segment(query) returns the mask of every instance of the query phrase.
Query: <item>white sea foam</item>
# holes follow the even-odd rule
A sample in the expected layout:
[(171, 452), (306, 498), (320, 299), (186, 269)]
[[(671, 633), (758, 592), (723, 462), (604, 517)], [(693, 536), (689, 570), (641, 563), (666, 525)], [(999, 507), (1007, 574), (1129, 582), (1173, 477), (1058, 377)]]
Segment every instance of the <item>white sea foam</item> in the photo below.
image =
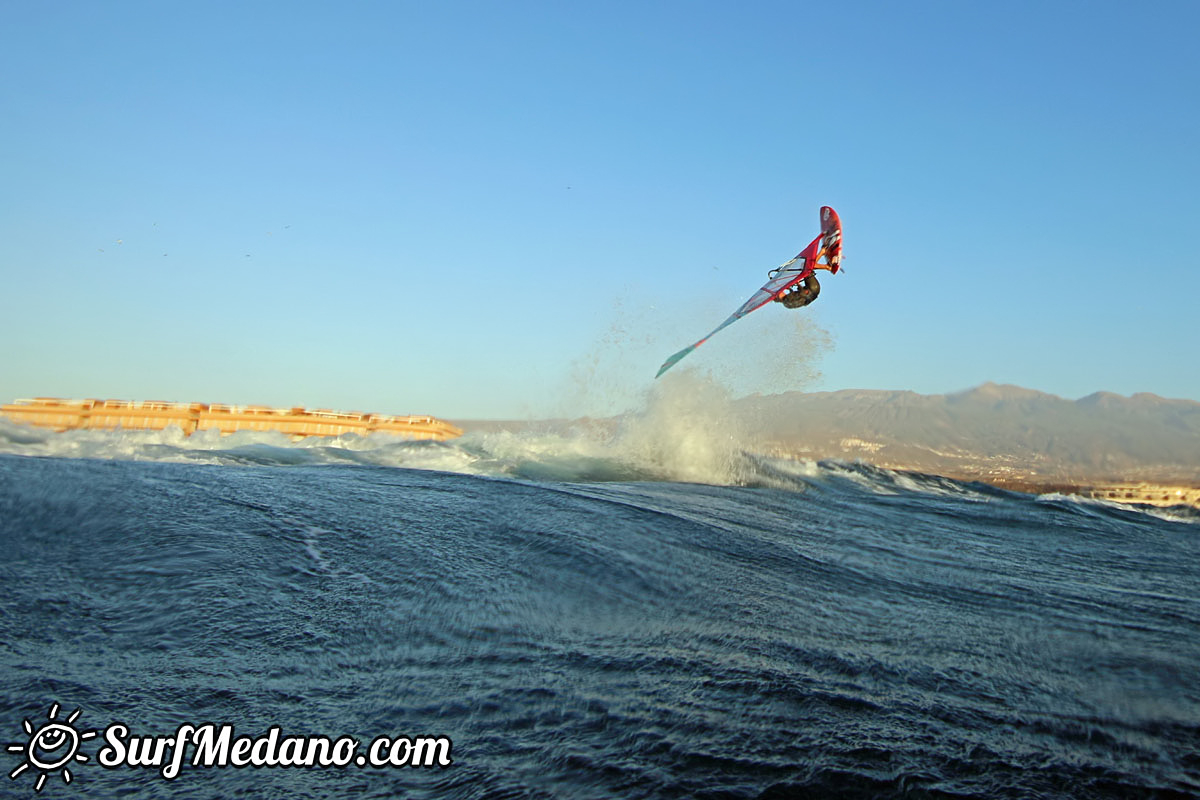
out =
[(174, 427), (161, 431), (117, 430), (78, 430), (59, 433), (0, 420), (0, 452), (17, 455), (242, 465), (358, 464), (564, 480), (668, 480), (732, 485), (746, 480), (752, 471), (742, 453), (753, 448), (752, 438), (733, 417), (730, 394), (713, 380), (685, 370), (654, 384), (644, 395), (642, 407), (599, 425), (580, 424), (560, 433), (525, 431), (473, 432), (450, 442), (415, 442), (384, 434), (311, 437), (294, 441), (280, 432), (240, 432), (223, 436), (210, 429), (187, 436)]
[(1095, 514), (1102, 513), (1102, 510), (1133, 512), (1143, 514), (1167, 521), (1191, 524), (1200, 524), (1200, 511), (1192, 507), (1184, 505), (1174, 506), (1158, 506), (1147, 504), (1127, 504), (1104, 498), (1065, 494), (1053, 492), (1039, 495), (1035, 498), (1036, 502), (1044, 504), (1068, 504), (1082, 511)]
[[(798, 488), (805, 484), (847, 484), (879, 496), (912, 493), (955, 496), (961, 499), (988, 500), (994, 499), (965, 486), (864, 465), (835, 461), (796, 461), (763, 455), (756, 431), (736, 416), (730, 394), (719, 382), (685, 368), (654, 383), (644, 394), (641, 408), (612, 419), (547, 430), (468, 431), (462, 438), (445, 442), (418, 442), (380, 433), (294, 440), (278, 432), (241, 432), (223, 436), (212, 430), (185, 436), (177, 427), (162, 431), (82, 430), (59, 433), (0, 420), (0, 454), (42, 457), (112, 459), (236, 466), (293, 466), (349, 464), (552, 481), (663, 481)], [(1045, 494), (1036, 499), (1042, 503), (1070, 503), (1089, 513), (1100, 514), (1117, 510), (1140, 513), (1169, 521), (1200, 524), (1200, 514), (1191, 509), (1124, 505), (1105, 500)]]
[(477, 464), (499, 473), (564, 480), (665, 480), (725, 485), (743, 483), (753, 471), (743, 454), (754, 447), (753, 439), (732, 413), (732, 400), (727, 391), (711, 379), (684, 370), (654, 384), (644, 395), (642, 407), (600, 424), (579, 424), (562, 433), (527, 431), (466, 434), (460, 445), (480, 455)]

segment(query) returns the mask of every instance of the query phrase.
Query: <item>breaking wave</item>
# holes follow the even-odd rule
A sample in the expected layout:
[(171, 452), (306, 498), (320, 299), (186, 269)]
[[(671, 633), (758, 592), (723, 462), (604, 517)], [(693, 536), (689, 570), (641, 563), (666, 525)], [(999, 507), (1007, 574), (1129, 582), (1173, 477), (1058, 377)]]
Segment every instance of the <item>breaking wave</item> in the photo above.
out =
[(156, 431), (122, 430), (76, 430), (59, 433), (0, 420), (0, 454), (235, 465), (282, 465), (357, 464), (551, 480), (659, 480), (734, 485), (753, 479), (744, 454), (756, 450), (753, 439), (733, 418), (729, 393), (711, 381), (685, 373), (660, 383), (646, 396), (644, 409), (608, 421), (575, 423), (555, 430), (531, 422), (520, 430), (469, 431), (461, 438), (446, 442), (413, 441), (382, 433), (292, 439), (283, 433), (243, 431), (223, 436), (211, 429), (187, 436), (178, 428)]
[[(859, 461), (815, 460), (768, 454), (757, 431), (733, 414), (732, 396), (716, 382), (686, 370), (660, 381), (645, 395), (642, 410), (604, 420), (580, 420), (569, 423), (526, 423), (517, 429), (469, 430), (458, 439), (445, 442), (408, 440), (382, 433), (297, 439), (275, 432), (240, 432), (223, 436), (212, 430), (185, 436), (177, 427), (161, 431), (113, 430), (78, 430), (59, 433), (0, 420), (0, 454), (42, 457), (104, 459), (233, 466), (277, 467), (344, 465), (429, 470), (479, 476), (546, 482), (673, 482), (804, 491), (816, 485), (831, 491), (892, 495), (920, 494), (948, 499), (985, 502), (1012, 493), (986, 485), (880, 467)], [(1145, 514), (1169, 521), (1200, 523), (1200, 510), (1185, 506), (1168, 507), (1135, 506), (1058, 494), (1030, 497), (1040, 505), (1068, 509), (1085, 516)]]

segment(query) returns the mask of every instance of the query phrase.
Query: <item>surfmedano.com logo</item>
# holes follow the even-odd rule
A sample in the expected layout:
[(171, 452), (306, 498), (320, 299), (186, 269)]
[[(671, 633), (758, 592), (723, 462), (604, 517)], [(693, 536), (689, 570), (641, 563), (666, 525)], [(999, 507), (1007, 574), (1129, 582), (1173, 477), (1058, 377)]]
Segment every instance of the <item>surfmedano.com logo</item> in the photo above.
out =
[[(200, 767), (292, 767), (296, 768), (393, 767), (445, 768), (451, 766), (452, 741), (447, 737), (376, 736), (363, 753), (359, 751), (360, 742), (352, 737), (283, 736), (279, 726), (271, 726), (262, 737), (236, 736), (232, 725), (207, 723), (197, 726), (185, 723), (169, 736), (132, 735), (128, 726), (117, 721), (103, 729), (104, 745), (96, 755), (96, 762), (105, 769), (133, 768), (157, 770), (163, 779), (170, 781), (178, 777), (185, 763)], [(23, 722), (26, 741), (8, 745), (7, 752), (20, 754), (21, 762), (7, 774), (14, 782), (28, 772), (34, 775), (34, 790), (39, 793), (52, 775), (57, 774), (69, 785), (74, 777), (69, 766), (90, 761), (87, 755), (79, 752), (82, 743), (99, 735), (98, 731), (84, 731), (74, 727), (82, 712), (78, 708), (62, 721), (58, 719), (59, 703), (51, 705), (46, 721), (37, 726), (27, 718)]]

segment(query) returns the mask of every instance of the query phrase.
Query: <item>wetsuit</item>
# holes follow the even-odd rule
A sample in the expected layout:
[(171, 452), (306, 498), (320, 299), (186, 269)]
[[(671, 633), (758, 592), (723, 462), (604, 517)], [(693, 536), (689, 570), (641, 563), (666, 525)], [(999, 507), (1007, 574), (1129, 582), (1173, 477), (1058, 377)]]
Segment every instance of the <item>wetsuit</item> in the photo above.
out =
[(820, 285), (814, 273), (803, 280), (802, 284), (793, 288), (786, 294), (776, 300), (789, 309), (800, 308), (813, 302), (820, 293)]

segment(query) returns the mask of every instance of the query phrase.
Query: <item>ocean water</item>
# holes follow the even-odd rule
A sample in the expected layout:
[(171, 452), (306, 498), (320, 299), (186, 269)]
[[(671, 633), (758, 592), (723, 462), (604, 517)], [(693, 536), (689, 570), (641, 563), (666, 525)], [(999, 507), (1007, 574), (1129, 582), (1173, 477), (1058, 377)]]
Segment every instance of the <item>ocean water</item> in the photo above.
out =
[[(1200, 796), (1200, 515), (1188, 508), (1152, 509), (1015, 493), (852, 463), (796, 461), (762, 455), (742, 432), (678, 408), (632, 417), (616, 431), (471, 434), (447, 444), (350, 437), (298, 442), (263, 434), (214, 437), (130, 432), (54, 434), (0, 423), (0, 748), (0, 797), (794, 798), (1169, 798)], [(140, 738), (167, 737), (183, 725), (232, 725), (237, 736), (350, 736), (364, 748), (377, 737), (443, 737), (451, 741), (449, 766), (206, 767), (187, 763), (169, 780), (158, 766), (102, 766), (97, 760), (115, 723)], [(87, 734), (65, 767), (33, 746), (41, 727), (76, 712), (68, 727)]]

